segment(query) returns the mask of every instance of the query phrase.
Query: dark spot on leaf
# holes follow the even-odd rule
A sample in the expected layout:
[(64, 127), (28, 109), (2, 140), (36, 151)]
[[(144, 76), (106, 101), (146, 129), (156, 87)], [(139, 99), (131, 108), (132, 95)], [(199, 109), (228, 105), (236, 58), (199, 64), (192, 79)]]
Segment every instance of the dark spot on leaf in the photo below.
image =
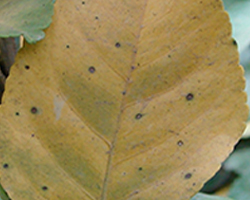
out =
[(194, 97), (195, 96), (191, 93), (189, 93), (186, 95), (186, 99), (189, 101), (193, 99)]
[(118, 41), (115, 45), (115, 47), (120, 48), (121, 46), (121, 45)]
[(139, 167), (138, 170), (141, 171), (144, 169), (141, 167)]
[(191, 184), (194, 186), (197, 184), (195, 183)]
[(143, 115), (141, 113), (137, 113), (139, 114), (136, 114), (135, 119), (141, 119)]
[(36, 134), (31, 134), (31, 137), (34, 137), (35, 135)]
[(18, 116), (19, 116), (19, 112), (16, 112), (15, 115)]
[(122, 95), (126, 95), (126, 91), (124, 91), (123, 90)]
[(70, 48), (70, 46), (68, 45), (66, 45), (66, 48)]
[(30, 111), (31, 111), (32, 114), (36, 114), (38, 111), (39, 110), (35, 107), (32, 107)]
[(184, 144), (182, 140), (180, 140), (177, 142), (178, 146), (182, 146)]
[(89, 70), (90, 73), (94, 73), (96, 71), (95, 67), (91, 66), (90, 66), (88, 70)]
[(98, 20), (100, 18), (97, 16), (95, 16), (95, 19)]
[(46, 191), (47, 189), (48, 191), (48, 187), (46, 186), (42, 186), (42, 190)]
[(137, 63), (138, 68), (140, 65), (140, 63)]
[(131, 69), (134, 70), (136, 68), (133, 66), (131, 66)]
[(168, 55), (168, 58), (171, 58), (171, 55)]
[(191, 173), (187, 173), (185, 176), (185, 179), (189, 179), (193, 176), (192, 175)]
[(30, 66), (29, 65), (25, 65), (25, 69), (28, 70), (30, 69)]
[(237, 43), (235, 39), (233, 39), (233, 45), (237, 46)]
[(82, 1), (82, 5), (86, 4), (85, 3), (85, 1)]
[(6, 162), (4, 165), (3, 163), (3, 168), (7, 169), (9, 166)]

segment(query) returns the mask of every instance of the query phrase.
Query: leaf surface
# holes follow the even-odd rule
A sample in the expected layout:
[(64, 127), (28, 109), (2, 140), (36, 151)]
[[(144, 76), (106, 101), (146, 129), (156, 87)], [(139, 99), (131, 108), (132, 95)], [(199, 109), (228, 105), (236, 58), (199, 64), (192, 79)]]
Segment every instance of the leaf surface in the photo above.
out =
[(52, 17), (53, 13), (53, 5), (55, 0), (17, 0), (19, 1), (13, 0), (0, 0), (0, 17), (1, 15), (0, 24), (0, 37), (16, 37), (22, 35), (24, 36), (26, 40), (30, 43), (34, 43), (44, 38), (45, 34), (44, 35), (43, 29), (47, 28), (51, 22)]
[(110, 0), (105, 2), (95, 1), (59, 0), (55, 6), (55, 13), (51, 27), (46, 32), (47, 38), (35, 45), (27, 45), (19, 54), (8, 79), (0, 113), (1, 123), (0, 146), (1, 180), (11, 199), (16, 200), (46, 199), (121, 200), (171, 199), (186, 200), (195, 194), (202, 186), (219, 168), (221, 163), (231, 151), (245, 127), (244, 122), (248, 114), (245, 103), (244, 82), (242, 69), (238, 64), (237, 49), (231, 37), (231, 28), (227, 14), (223, 11), (221, 2), (212, 0), (202, 1), (193, 0), (188, 2), (179, 0), (158, 1), (146, 0), (131, 1), (127, 0), (120, 1)]

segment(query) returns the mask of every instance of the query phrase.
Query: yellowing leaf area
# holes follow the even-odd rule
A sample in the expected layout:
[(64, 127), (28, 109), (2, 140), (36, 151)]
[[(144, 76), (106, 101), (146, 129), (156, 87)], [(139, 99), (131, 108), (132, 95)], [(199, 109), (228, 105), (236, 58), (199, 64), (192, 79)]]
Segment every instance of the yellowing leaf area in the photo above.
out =
[(224, 11), (221, 2), (217, 0), (134, 0), (109, 0), (105, 1), (91, 0), (82, 1), (76, 0), (58, 0), (55, 5), (55, 13), (52, 24), (46, 32), (46, 39), (35, 45), (26, 45), (17, 58), (8, 80), (0, 111), (0, 146), (1, 182), (12, 200), (173, 200), (187, 200), (199, 190), (204, 182), (214, 174), (240, 137), (245, 126), (244, 122), (248, 114), (245, 102), (243, 71), (238, 62), (237, 46), (231, 36), (231, 27), (228, 16)]

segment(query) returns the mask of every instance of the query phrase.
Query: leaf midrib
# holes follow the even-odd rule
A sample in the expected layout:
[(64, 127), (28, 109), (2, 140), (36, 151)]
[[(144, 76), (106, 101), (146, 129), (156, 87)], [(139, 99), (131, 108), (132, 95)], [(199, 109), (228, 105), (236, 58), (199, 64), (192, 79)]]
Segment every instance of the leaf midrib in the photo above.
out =
[[(115, 132), (114, 133), (113, 141), (112, 141), (108, 159), (105, 176), (104, 178), (101, 196), (100, 200), (106, 200), (107, 198), (108, 185), (109, 175), (111, 171), (113, 153), (115, 146), (117, 138), (117, 134), (119, 133), (121, 122), (121, 117), (125, 107), (126, 102), (125, 99), (125, 94), (121, 100), (120, 111), (117, 117), (117, 128)], [(137, 35), (135, 44), (132, 50), (131, 61), (130, 67), (135, 65), (134, 64), (136, 59), (136, 54), (141, 34), (141, 32), (143, 28), (143, 26), (141, 26), (143, 23), (146, 10), (148, 2), (148, 0), (145, 0), (143, 11), (141, 15), (141, 19), (140, 20), (138, 33)], [(122, 91), (127, 91), (127, 90), (129, 83), (130, 78), (133, 70), (131, 69), (128, 74), (128, 78), (125, 83), (124, 90)]]

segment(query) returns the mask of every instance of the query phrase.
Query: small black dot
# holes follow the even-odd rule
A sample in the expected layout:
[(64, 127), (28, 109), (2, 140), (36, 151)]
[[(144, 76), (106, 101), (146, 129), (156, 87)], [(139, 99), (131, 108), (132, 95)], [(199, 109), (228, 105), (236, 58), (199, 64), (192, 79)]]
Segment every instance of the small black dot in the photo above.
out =
[(186, 95), (186, 99), (189, 101), (193, 99), (194, 97), (195, 96), (191, 93), (189, 93)]
[(9, 166), (6, 162), (4, 165), (3, 163), (3, 168), (7, 169)]
[(123, 90), (122, 95), (126, 95), (126, 91), (124, 91)]
[(235, 39), (233, 39), (233, 45), (237, 46), (237, 43)]
[(136, 114), (135, 119), (141, 119), (143, 115), (141, 113), (137, 113), (139, 114)]
[(31, 134), (31, 137), (35, 137), (35, 134)]
[(171, 55), (168, 55), (168, 58), (171, 58)]
[(95, 67), (91, 66), (90, 66), (88, 70), (89, 70), (90, 73), (94, 73), (96, 71)]
[(100, 18), (97, 16), (95, 16), (95, 19), (98, 20)]
[(25, 65), (25, 69), (29, 70), (30, 68), (30, 66), (29, 65)]
[(70, 45), (66, 45), (66, 48), (70, 48)]
[(85, 1), (82, 1), (83, 6), (85, 3)]
[(121, 45), (118, 41), (115, 45), (115, 47), (120, 48), (121, 46)]
[(135, 68), (135, 66), (131, 66), (131, 69), (134, 70)]
[(192, 175), (191, 173), (187, 173), (185, 176), (185, 179), (189, 179), (193, 176)]
[(48, 188), (47, 186), (43, 186), (42, 189), (43, 190), (45, 191), (49, 189)]
[(16, 112), (15, 115), (18, 116), (19, 116), (19, 112)]
[(139, 167), (138, 170), (141, 171), (144, 169), (141, 167)]
[(31, 111), (32, 114), (36, 114), (38, 111), (39, 110), (35, 107), (32, 107), (30, 111)]

